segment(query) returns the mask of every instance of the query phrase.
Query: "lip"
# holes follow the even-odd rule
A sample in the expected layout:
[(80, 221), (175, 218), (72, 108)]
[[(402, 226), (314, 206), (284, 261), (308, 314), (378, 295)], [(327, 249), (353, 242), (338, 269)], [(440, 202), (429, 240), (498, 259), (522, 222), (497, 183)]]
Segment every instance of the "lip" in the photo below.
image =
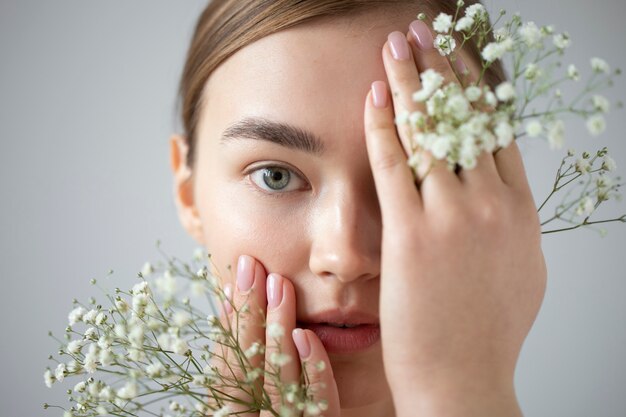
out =
[(366, 350), (380, 341), (380, 328), (378, 324), (362, 324), (352, 328), (341, 328), (318, 323), (298, 323), (298, 327), (308, 329), (315, 333), (322, 343), (328, 354), (354, 354)]
[(344, 310), (338, 308), (326, 310), (304, 317), (297, 321), (303, 324), (336, 323), (354, 325), (364, 324), (369, 325), (379, 325), (379, 320), (378, 316), (362, 311), (354, 309)]
[[(297, 326), (304, 329), (308, 329), (314, 332), (320, 340), (329, 354), (353, 354), (367, 349), (380, 341), (380, 330), (379, 319), (377, 316), (355, 308), (346, 310), (338, 308), (335, 308), (312, 314), (297, 321)], [(355, 325), (357, 327), (347, 328), (340, 328), (328, 325), (328, 323)]]

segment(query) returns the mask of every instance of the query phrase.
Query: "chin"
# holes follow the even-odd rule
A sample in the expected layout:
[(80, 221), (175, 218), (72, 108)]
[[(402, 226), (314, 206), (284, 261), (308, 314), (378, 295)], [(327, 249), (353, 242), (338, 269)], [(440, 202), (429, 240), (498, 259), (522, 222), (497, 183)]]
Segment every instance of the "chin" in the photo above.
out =
[(369, 354), (362, 354), (348, 356), (340, 355), (329, 355), (331, 364), (337, 385), (340, 402), (342, 409), (363, 407), (391, 399), (391, 393), (385, 376), (381, 350), (379, 346)]

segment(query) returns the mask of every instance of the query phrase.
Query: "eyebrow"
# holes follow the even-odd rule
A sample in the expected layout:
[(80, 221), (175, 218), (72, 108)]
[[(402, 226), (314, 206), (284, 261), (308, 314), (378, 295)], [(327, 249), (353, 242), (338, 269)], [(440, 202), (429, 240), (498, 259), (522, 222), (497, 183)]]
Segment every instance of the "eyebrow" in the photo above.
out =
[(245, 139), (267, 141), (282, 146), (312, 154), (318, 156), (324, 152), (324, 145), (318, 136), (311, 132), (303, 128), (286, 123), (278, 122), (262, 117), (246, 117), (235, 122), (226, 128), (221, 137), (220, 142), (225, 143), (235, 140)]

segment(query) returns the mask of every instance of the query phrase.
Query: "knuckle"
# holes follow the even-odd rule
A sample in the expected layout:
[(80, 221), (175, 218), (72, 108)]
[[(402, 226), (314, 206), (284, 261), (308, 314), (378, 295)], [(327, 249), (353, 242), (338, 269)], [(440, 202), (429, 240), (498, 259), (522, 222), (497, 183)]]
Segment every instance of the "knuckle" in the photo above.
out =
[(484, 226), (496, 227), (501, 224), (504, 216), (503, 203), (497, 196), (491, 195), (483, 196), (475, 208), (475, 216), (479, 223)]
[(366, 134), (375, 136), (384, 135), (388, 134), (389, 132), (394, 130), (395, 126), (392, 120), (388, 120), (387, 118), (383, 118), (379, 119), (375, 118), (370, 120), (369, 120), (365, 127), (366, 127)]
[(404, 159), (397, 154), (389, 152), (385, 152), (377, 156), (373, 163), (375, 169), (385, 172), (392, 171), (396, 169), (404, 164)]

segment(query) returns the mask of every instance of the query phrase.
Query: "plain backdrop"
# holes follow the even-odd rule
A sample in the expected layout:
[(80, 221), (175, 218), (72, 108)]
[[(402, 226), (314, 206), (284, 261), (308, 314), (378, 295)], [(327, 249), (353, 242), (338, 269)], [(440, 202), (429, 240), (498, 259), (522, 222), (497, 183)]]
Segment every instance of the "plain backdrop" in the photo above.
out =
[[(58, 410), (43, 411), (43, 402), (67, 405), (65, 389), (73, 387), (74, 381), (46, 389), (42, 377), (49, 357), (59, 346), (46, 335), (49, 329), (62, 336), (73, 297), (83, 300), (99, 293), (88, 281), (97, 277), (110, 288), (131, 286), (144, 261), (162, 259), (154, 243), (161, 238), (164, 252), (189, 260), (196, 245), (180, 226), (173, 201), (168, 142), (169, 133), (181, 130), (175, 112), (176, 89), (192, 30), (205, 1), (121, 0), (95, 1), (73, 0), (0, 0), (0, 276), (2, 281), (0, 305), (2, 376), (0, 380), (0, 416), (60, 415)], [(544, 236), (543, 245), (549, 269), (548, 289), (539, 316), (524, 345), (516, 374), (517, 393), (526, 417), (622, 417), (626, 415), (626, 224), (608, 223), (606, 238), (589, 229)], [(626, 4), (623, 0), (585, 0), (550, 2), (544, 0), (490, 1), (485, 3), (492, 12), (504, 7), (510, 12), (520, 11), (523, 18), (570, 32), (573, 41), (564, 61), (576, 63), (586, 77), (591, 55), (605, 58), (612, 66), (626, 68), (624, 47)], [(610, 113), (606, 133), (594, 139), (586, 134), (583, 123), (575, 119), (567, 124), (567, 147), (592, 151), (608, 145), (622, 176), (626, 173), (626, 115), (623, 109)], [(542, 200), (551, 189), (554, 172), (565, 150), (552, 153), (542, 141), (520, 143), (536, 202)], [(602, 205), (596, 218), (614, 218), (626, 212), (626, 202)], [(622, 77), (606, 95), (614, 102), (626, 98), (626, 81)], [(109, 280), (103, 279), (110, 268), (116, 272)]]

